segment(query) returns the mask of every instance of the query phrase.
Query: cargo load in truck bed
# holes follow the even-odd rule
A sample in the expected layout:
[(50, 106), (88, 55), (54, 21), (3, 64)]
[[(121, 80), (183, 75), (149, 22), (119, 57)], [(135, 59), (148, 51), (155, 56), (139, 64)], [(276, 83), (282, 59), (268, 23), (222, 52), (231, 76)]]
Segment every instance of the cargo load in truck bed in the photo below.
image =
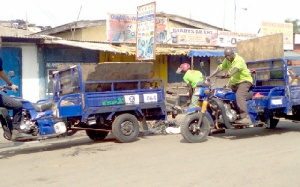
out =
[[(106, 62), (93, 65), (89, 64), (90, 65), (81, 65), (82, 71), (82, 81), (87, 83), (85, 89), (87, 92), (100, 91), (107, 91), (111, 90), (111, 84), (99, 83), (93, 83), (93, 81), (102, 81), (125, 80), (148, 79), (152, 70), (153, 66), (153, 62)], [(124, 82), (120, 83), (116, 83), (114, 90), (120, 90), (137, 89), (136, 83), (128, 82)], [(67, 72), (61, 74), (61, 76), (69, 76), (70, 71), (65, 71)], [(67, 68), (67, 66), (59, 66), (57, 70), (61, 70)], [(68, 88), (70, 83), (67, 82), (62, 85)], [(141, 86), (144, 87), (146, 82)]]

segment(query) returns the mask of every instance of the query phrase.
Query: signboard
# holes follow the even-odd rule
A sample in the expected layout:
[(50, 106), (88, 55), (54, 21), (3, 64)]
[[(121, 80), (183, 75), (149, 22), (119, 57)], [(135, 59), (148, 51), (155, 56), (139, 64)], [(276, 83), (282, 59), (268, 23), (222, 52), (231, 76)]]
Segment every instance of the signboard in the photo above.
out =
[(260, 33), (261, 37), (262, 36), (270, 35), (278, 33), (283, 33), (283, 49), (286, 50), (293, 50), (293, 24), (291, 23), (278, 23), (266, 22), (262, 22)]
[(246, 33), (241, 33), (226, 31), (218, 31), (218, 45), (222, 47), (236, 47), (236, 43), (240, 41), (246, 40), (254, 38), (258, 37), (257, 36), (256, 34)]
[(180, 44), (197, 45), (201, 45), (212, 46), (217, 45), (218, 34), (217, 30), (208, 30), (200, 29), (180, 28), (170, 28), (171, 39), (169, 41), (170, 44)]
[(107, 24), (106, 29), (107, 27), (107, 41), (114, 43), (112, 42), (123, 43), (121, 42), (130, 43), (135, 43), (136, 41), (136, 15), (118, 14), (112, 14), (108, 13), (108, 18), (106, 22)]
[(153, 2), (148, 4), (137, 7), (137, 23), (136, 52), (136, 60), (151, 60), (155, 59), (155, 48), (156, 44), (155, 40), (156, 36), (155, 37), (156, 31), (155, 33), (156, 15), (156, 4), (157, 3)]

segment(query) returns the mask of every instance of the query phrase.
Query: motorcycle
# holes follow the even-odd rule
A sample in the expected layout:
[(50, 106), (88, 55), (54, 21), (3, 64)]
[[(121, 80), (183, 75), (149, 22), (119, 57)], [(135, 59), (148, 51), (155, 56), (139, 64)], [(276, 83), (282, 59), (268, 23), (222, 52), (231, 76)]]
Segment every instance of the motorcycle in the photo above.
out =
[(208, 80), (201, 82), (199, 82), (196, 87), (194, 93), (195, 96), (200, 97), (197, 103), (197, 107), (190, 108), (185, 111), (187, 114), (180, 127), (182, 136), (189, 142), (192, 143), (201, 142), (205, 141), (208, 135), (219, 132), (225, 132), (225, 129), (238, 128), (245, 128), (262, 126), (265, 125), (261, 122), (255, 121), (256, 117), (249, 113), (252, 109), (248, 103), (254, 94), (250, 90), (247, 97), (248, 113), (252, 122), (251, 124), (241, 124), (236, 121), (239, 120), (239, 111), (237, 105), (235, 94), (231, 89), (227, 88), (218, 88), (212, 89), (213, 83), (218, 79), (224, 77), (217, 76), (211, 84)]
[[(18, 141), (22, 142), (27, 141), (41, 140), (51, 138), (58, 137), (66, 134), (67, 130), (66, 126), (64, 122), (58, 121), (53, 117), (52, 107), (54, 103), (52, 99), (42, 100), (36, 103), (32, 103), (29, 101), (19, 97), (13, 96), (9, 96), (19, 101), (23, 104), (22, 113), (22, 118), (19, 130), (20, 132), (18, 136), (14, 137), (12, 135), (12, 124), (5, 118), (8, 114), (12, 120), (12, 111), (8, 110), (4, 107), (0, 107), (0, 121), (4, 132), (3, 135), (5, 139), (13, 141)], [(11, 88), (7, 86), (0, 86), (0, 91), (5, 93)]]

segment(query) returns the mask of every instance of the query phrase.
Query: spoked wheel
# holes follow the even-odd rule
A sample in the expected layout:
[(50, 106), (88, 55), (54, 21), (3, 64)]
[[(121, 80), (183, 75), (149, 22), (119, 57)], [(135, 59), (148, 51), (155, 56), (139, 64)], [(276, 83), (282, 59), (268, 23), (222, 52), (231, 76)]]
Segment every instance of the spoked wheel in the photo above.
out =
[(115, 119), (112, 124), (112, 134), (114, 135), (118, 142), (122, 142), (122, 143), (134, 141), (137, 137), (139, 133), (139, 123), (137, 119), (134, 115), (128, 114), (122, 114), (115, 118)]
[[(210, 125), (209, 121), (207, 117), (201, 113), (195, 113), (193, 114), (187, 115), (181, 123), (180, 129), (181, 131), (182, 136), (189, 142), (192, 143), (197, 143), (205, 141), (210, 131)], [(202, 118), (200, 125), (200, 128), (197, 127), (198, 121)]]

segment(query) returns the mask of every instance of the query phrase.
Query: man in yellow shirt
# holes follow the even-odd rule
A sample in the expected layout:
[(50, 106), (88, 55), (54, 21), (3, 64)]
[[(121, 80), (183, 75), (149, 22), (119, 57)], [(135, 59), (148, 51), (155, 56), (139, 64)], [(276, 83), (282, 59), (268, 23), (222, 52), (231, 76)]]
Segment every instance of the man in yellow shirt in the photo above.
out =
[(176, 73), (179, 74), (183, 72), (184, 74), (183, 80), (188, 84), (189, 90), (189, 99), (188, 101), (189, 107), (195, 107), (197, 103), (199, 97), (193, 96), (194, 89), (196, 86), (198, 82), (203, 81), (203, 76), (201, 72), (197, 70), (190, 70), (190, 65), (187, 63), (182, 63), (178, 69), (177, 69)]
[(217, 68), (209, 77), (210, 78), (214, 76), (218, 73), (223, 70), (227, 70), (230, 77), (229, 84), (228, 86), (236, 93), (236, 98), (237, 104), (240, 110), (240, 120), (236, 123), (251, 124), (251, 120), (247, 114), (247, 107), (246, 100), (247, 94), (249, 90), (253, 83), (253, 79), (248, 68), (247, 67), (244, 59), (236, 53), (235, 54), (231, 48), (225, 48), (224, 52), (225, 58), (222, 63)]

